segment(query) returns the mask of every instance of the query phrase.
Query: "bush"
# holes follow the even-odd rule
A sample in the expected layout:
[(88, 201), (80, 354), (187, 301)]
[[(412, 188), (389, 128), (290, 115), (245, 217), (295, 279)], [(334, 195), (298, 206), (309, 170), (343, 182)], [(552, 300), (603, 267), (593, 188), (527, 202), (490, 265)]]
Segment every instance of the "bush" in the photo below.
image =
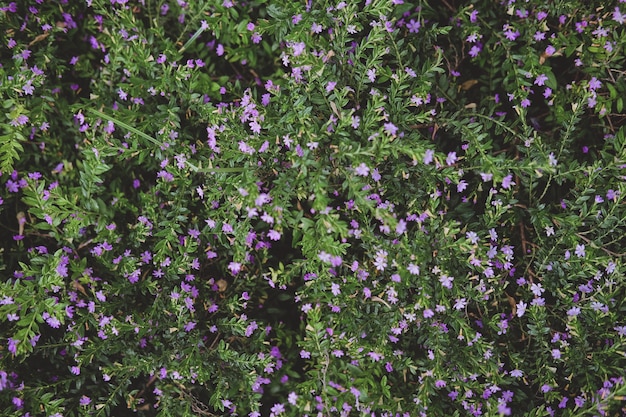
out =
[(624, 415), (626, 326), (623, 253), (626, 216), (623, 174), (626, 163), (624, 116), (624, 5), (601, 2), (415, 2), (368, 0), (364, 2), (95, 1), (15, 3), (0, 8), (3, 30), (0, 75), (4, 109), (0, 142), (2, 252), (0, 394), (3, 416), (145, 415), (348, 416), (486, 415)]

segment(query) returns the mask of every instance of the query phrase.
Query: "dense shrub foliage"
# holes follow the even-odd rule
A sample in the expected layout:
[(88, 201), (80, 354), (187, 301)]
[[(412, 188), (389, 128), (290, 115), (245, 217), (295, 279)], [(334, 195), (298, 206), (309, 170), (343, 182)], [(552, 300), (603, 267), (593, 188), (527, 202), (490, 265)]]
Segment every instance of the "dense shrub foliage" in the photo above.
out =
[(626, 290), (624, 257), (626, 244), (625, 5), (622, 1), (457, 0), (417, 1), (58, 0), (12, 2), (0, 7), (0, 88), (2, 92), (0, 151), (0, 413), (5, 416), (229, 416), (617, 416), (626, 414)]

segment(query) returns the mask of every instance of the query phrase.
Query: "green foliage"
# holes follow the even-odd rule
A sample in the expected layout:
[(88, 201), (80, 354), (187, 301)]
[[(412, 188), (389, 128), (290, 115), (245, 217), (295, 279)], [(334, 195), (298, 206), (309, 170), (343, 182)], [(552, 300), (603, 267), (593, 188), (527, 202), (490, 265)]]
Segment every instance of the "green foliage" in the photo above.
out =
[(626, 132), (623, 121), (625, 10), (620, 3), (588, 2), (393, 1), (333, 2), (250, 1), (136, 2), (95, 0), (35, 5), (20, 1), (0, 8), (2, 52), (0, 138), (0, 409), (3, 415), (199, 415), (298, 416), (363, 415), (617, 415), (623, 410), (626, 337), (624, 267)]

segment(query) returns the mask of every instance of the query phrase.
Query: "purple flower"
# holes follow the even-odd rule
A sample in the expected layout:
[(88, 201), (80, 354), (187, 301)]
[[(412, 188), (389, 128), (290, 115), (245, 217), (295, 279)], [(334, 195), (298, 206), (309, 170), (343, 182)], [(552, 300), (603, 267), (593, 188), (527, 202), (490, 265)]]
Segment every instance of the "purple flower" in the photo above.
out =
[(618, 335), (621, 336), (626, 337), (626, 326), (618, 326), (614, 327), (614, 330), (617, 331)]
[(246, 337), (250, 337), (257, 328), (258, 330), (258, 326), (256, 322), (254, 321), (252, 321), (247, 327), (245, 331), (245, 335)]
[(434, 151), (429, 149), (427, 149), (423, 158), (423, 163), (427, 165), (431, 163), (434, 159)]
[(281, 235), (278, 231), (271, 229), (268, 233), (267, 235), (270, 240), (276, 241), (280, 240), (281, 236)]
[(228, 268), (230, 271), (232, 275), (236, 275), (240, 272), (242, 268), (242, 264), (237, 262), (230, 262), (228, 266)]
[(12, 338), (8, 338), (8, 351), (15, 355), (16, 354), (17, 346), (20, 341)]
[(541, 86), (545, 85), (545, 81), (549, 80), (548, 79), (548, 77), (544, 74), (539, 74), (535, 79), (534, 84), (540, 86)]
[(10, 124), (11, 125), (15, 127), (22, 126), (26, 124), (29, 120), (28, 116), (24, 115), (19, 115), (19, 116), (11, 121)]
[(387, 267), (387, 258), (388, 252), (383, 250), (378, 250), (376, 254), (374, 264), (377, 270), (382, 271)]
[(531, 286), (531, 291), (534, 295), (538, 297), (542, 295), (543, 292), (545, 292), (545, 289), (543, 289), (541, 283), (532, 283)]
[(468, 53), (471, 57), (476, 57), (480, 52), (482, 48), (481, 48), (480, 44), (476, 44), (471, 47)]
[(579, 307), (571, 307), (567, 312), (567, 316), (570, 317), (575, 317), (579, 315), (581, 310), (580, 309)]
[(406, 27), (409, 31), (409, 33), (418, 33), (421, 26), (420, 22), (413, 19), (411, 19), (406, 25)]
[(270, 416), (277, 416), (285, 412), (285, 408), (283, 404), (277, 403), (271, 408), (271, 412)]
[(456, 152), (449, 152), (446, 159), (446, 164), (448, 165), (452, 165), (456, 162), (457, 158)]
[(196, 327), (196, 322), (191, 321), (186, 324), (185, 323), (184, 329), (186, 332), (190, 332), (192, 330)]
[(577, 244), (576, 247), (575, 251), (575, 255), (578, 257), (584, 257), (585, 255), (585, 245), (583, 244)]
[(506, 402), (498, 402), (498, 411), (499, 415), (503, 416), (507, 416), (511, 415), (511, 408), (507, 406)]
[(16, 409), (20, 409), (23, 408), (23, 404), (24, 402), (21, 398), (17, 397), (13, 397), (12, 402)]
[(384, 124), (384, 129), (386, 133), (392, 136), (394, 136), (397, 134), (398, 130), (398, 129), (393, 123), (389, 122)]
[(356, 174), (360, 176), (364, 176), (365, 177), (369, 175), (369, 168), (365, 163), (361, 163), (356, 167), (354, 169)]
[(584, 397), (580, 396), (577, 396), (574, 401), (575, 402), (575, 406), (579, 408), (583, 406), (584, 405), (586, 401)]
[(512, 180), (512, 176), (513, 175), (509, 174), (502, 180), (502, 188), (506, 189), (510, 189), (512, 185), (516, 185), (515, 184)]
[(454, 306), (454, 309), (457, 310), (463, 310), (467, 306), (467, 302), (466, 298), (459, 298), (461, 299), (456, 299)]

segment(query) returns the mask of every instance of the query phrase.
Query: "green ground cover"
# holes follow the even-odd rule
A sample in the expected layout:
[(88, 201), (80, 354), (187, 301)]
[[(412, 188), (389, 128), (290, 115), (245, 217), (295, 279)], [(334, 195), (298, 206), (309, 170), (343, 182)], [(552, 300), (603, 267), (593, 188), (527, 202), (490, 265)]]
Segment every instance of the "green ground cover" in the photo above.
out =
[(0, 413), (4, 416), (565, 416), (626, 416), (626, 289), (624, 257), (626, 253), (625, 1), (454, 0), (273, 1), (202, 0), (37, 0), (0, 3)]

